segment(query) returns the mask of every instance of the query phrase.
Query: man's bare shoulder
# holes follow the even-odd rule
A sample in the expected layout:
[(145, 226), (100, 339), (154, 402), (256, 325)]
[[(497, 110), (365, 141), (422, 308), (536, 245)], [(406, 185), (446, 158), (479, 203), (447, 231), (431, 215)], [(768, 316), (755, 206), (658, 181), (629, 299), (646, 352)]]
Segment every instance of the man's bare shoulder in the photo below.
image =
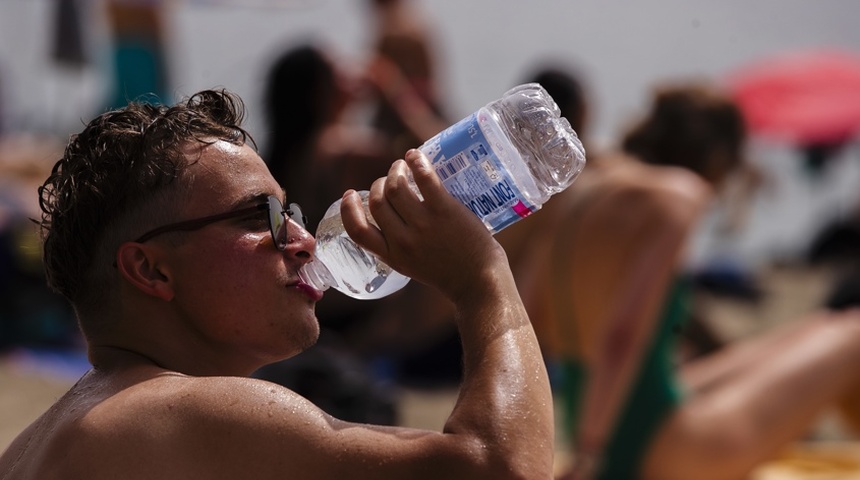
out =
[(138, 426), (136, 414), (147, 418), (147, 428), (152, 429), (154, 421), (174, 422), (190, 419), (201, 421), (214, 418), (226, 419), (251, 418), (256, 414), (272, 409), (301, 409), (318, 416), (324, 415), (305, 399), (288, 389), (270, 382), (251, 378), (226, 376), (214, 376), (198, 377), (166, 373), (122, 389), (102, 401), (89, 412), (87, 420), (95, 425), (101, 424), (134, 428)]
[(194, 377), (165, 373), (131, 385), (91, 404), (70, 422), (64, 422), (53, 442), (53, 450), (61, 445), (69, 462), (69, 471), (89, 472), (85, 478), (228, 478), (241, 478), (248, 473), (248, 465), (263, 458), (269, 467), (284, 468), (296, 462), (296, 454), (309, 454), (308, 447), (315, 435), (320, 439), (335, 421), (302, 397), (283, 387), (260, 380), (237, 377)]
[(215, 433), (223, 427), (239, 435), (244, 428), (261, 434), (270, 429), (282, 428), (296, 418), (303, 426), (313, 422), (328, 422), (331, 418), (302, 397), (284, 387), (265, 381), (251, 378), (223, 376), (195, 377), (176, 374), (164, 374), (121, 390), (92, 408), (82, 419), (81, 423), (88, 433), (107, 439), (120, 434), (159, 442), (210, 441), (206, 434)]

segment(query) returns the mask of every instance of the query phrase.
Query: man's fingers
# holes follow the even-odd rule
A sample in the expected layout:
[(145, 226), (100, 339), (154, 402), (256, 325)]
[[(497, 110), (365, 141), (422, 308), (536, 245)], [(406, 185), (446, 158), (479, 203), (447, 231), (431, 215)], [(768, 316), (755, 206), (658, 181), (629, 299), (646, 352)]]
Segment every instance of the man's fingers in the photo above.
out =
[[(420, 218), (420, 210), (423, 206), (422, 202), (417, 192), (414, 190), (415, 186), (411, 184), (411, 177), (409, 168), (404, 160), (399, 160), (393, 164), (385, 181), (384, 194), (385, 199), (399, 218), (403, 226), (413, 226), (417, 218)], [(385, 229), (386, 227), (380, 224)]]
[[(349, 190), (344, 194), (340, 208), (344, 228), (351, 239), (370, 251), (379, 255), (383, 255), (387, 251), (387, 247), (385, 239), (381, 231), (374, 225), (370, 221), (367, 217), (363, 203), (360, 194), (354, 190)], [(367, 195), (366, 191), (362, 194)]]
[(408, 150), (405, 156), (405, 161), (410, 169), (415, 183), (421, 193), (421, 195), (433, 205), (445, 196), (450, 196), (441, 184), (441, 180), (436, 173), (432, 166), (430, 161), (423, 153), (416, 149)]

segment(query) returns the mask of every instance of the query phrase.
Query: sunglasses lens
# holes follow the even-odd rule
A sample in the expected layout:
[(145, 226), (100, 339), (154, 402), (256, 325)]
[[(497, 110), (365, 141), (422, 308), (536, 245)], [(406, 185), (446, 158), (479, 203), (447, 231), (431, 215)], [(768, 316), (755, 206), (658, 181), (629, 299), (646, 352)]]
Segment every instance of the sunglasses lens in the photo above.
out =
[(268, 212), (271, 231), (276, 247), (280, 250), (286, 249), (287, 241), (287, 222), (283, 214), (283, 207), (279, 200), (275, 197), (268, 197), (269, 207)]
[(307, 223), (307, 219), (304, 215), (302, 211), (300, 206), (296, 203), (291, 203), (288, 208), (287, 213), (292, 221), (296, 223), (303, 228), (306, 228)]

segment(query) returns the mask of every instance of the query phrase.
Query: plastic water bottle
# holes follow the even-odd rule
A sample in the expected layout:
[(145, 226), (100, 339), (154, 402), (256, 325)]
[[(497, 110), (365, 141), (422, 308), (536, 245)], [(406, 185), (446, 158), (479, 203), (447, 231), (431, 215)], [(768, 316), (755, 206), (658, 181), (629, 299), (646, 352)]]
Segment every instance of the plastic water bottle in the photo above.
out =
[[(585, 153), (581, 142), (548, 93), (536, 82), (515, 87), (496, 100), (436, 135), (419, 148), (430, 160), (446, 189), (480, 218), (491, 232), (495, 233), (538, 210), (553, 195), (567, 188), (585, 167)], [(360, 299), (375, 299), (384, 297), (400, 289), (408, 283), (409, 278), (395, 271), (351, 240), (345, 231), (340, 216), (340, 199), (329, 207), (316, 232), (316, 260), (305, 265), (300, 273), (305, 282), (321, 290), (332, 287), (349, 296)], [(373, 222), (367, 206), (367, 190), (361, 193), (367, 218)]]

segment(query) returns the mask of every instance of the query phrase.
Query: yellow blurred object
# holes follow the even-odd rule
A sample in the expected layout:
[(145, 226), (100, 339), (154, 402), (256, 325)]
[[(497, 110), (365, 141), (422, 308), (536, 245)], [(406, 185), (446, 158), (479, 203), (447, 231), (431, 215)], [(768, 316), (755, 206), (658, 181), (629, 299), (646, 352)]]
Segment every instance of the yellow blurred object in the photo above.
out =
[(817, 442), (797, 444), (787, 449), (773, 460), (765, 463), (754, 471), (748, 480), (860, 480), (860, 443), (852, 442)]

